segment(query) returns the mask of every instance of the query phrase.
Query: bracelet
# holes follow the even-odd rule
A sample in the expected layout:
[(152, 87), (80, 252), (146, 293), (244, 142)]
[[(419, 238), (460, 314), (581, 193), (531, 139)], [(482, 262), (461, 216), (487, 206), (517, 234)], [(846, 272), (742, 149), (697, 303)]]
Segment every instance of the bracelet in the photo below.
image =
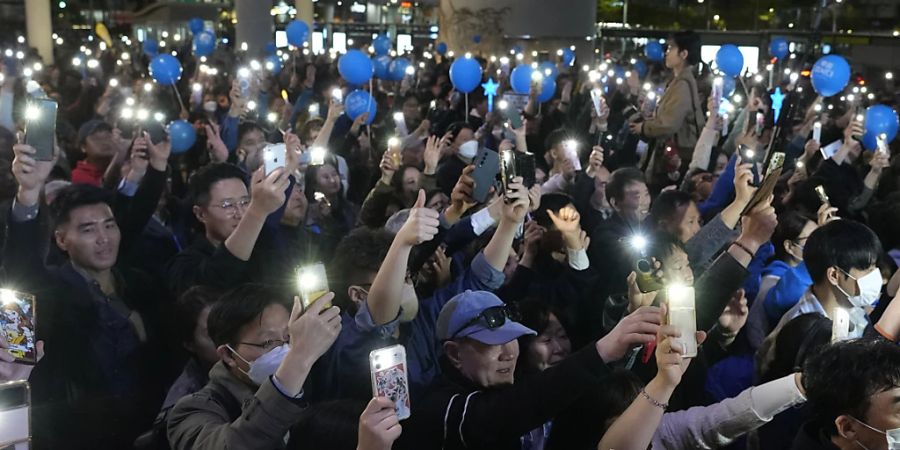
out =
[(734, 241), (732, 244), (736, 246), (748, 254), (751, 258), (751, 259), (755, 256), (753, 252), (747, 247), (738, 241)]
[(646, 392), (644, 388), (642, 388), (640, 392), (641, 395), (649, 402), (654, 406), (660, 408), (665, 411), (668, 407), (669, 405), (665, 403), (662, 403), (654, 399)]

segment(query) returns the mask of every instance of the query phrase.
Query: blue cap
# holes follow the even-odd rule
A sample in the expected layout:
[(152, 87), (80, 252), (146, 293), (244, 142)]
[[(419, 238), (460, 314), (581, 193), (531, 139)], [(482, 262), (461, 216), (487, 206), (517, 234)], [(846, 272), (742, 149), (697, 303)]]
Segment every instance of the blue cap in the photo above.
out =
[(523, 325), (508, 318), (502, 326), (492, 329), (488, 328), (482, 321), (466, 326), (470, 322), (477, 317), (485, 310), (493, 307), (504, 306), (504, 302), (491, 292), (467, 290), (453, 298), (442, 308), (437, 323), (437, 336), (442, 341), (458, 338), (468, 337), (488, 345), (502, 345), (525, 335), (537, 335), (535, 331)]

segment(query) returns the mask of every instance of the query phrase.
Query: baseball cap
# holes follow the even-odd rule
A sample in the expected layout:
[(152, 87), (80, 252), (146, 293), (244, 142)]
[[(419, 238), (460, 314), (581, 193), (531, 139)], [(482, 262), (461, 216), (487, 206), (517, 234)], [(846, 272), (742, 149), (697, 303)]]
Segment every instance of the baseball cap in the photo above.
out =
[(488, 345), (501, 345), (516, 339), (524, 335), (537, 335), (535, 331), (505, 316), (501, 326), (490, 327), (487, 320), (479, 317), (487, 310), (506, 307), (504, 302), (491, 292), (467, 290), (453, 298), (442, 308), (437, 323), (437, 337), (442, 341), (465, 337), (473, 339)]
[(94, 119), (85, 123), (79, 128), (78, 137), (78, 145), (81, 146), (88, 137), (95, 133), (103, 131), (112, 131), (112, 126), (102, 120)]

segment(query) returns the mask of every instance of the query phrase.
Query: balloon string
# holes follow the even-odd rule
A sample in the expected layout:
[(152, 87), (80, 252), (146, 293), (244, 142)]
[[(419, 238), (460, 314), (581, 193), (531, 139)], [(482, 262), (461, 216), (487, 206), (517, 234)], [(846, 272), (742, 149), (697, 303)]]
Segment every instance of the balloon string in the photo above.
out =
[(174, 93), (175, 93), (176, 97), (181, 108), (181, 111), (179, 111), (179, 118), (180, 116), (182, 111), (187, 111), (187, 110), (175, 83), (172, 84), (172, 85)]
[[(373, 98), (374, 90), (373, 84), (373, 80), (370, 76), (369, 81), (369, 97), (367, 100), (366, 114), (370, 111), (371, 105)], [(370, 118), (367, 117), (367, 128), (369, 137), (371, 140), (371, 125)]]
[(466, 93), (465, 96), (465, 119), (466, 123), (469, 123), (469, 108), (468, 97), (468, 93)]

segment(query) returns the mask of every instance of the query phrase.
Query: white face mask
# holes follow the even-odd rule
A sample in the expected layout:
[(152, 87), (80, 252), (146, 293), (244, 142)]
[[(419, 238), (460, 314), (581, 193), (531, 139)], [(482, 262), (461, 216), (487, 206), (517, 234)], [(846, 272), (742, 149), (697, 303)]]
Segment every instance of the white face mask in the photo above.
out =
[(459, 155), (464, 158), (472, 159), (476, 156), (478, 149), (478, 142), (475, 140), (471, 140), (464, 143), (459, 146)]
[(848, 273), (843, 271), (845, 275), (856, 281), (859, 290), (859, 294), (855, 296), (851, 296), (838, 285), (835, 286), (846, 296), (848, 300), (853, 306), (858, 308), (869, 307), (873, 305), (879, 300), (883, 283), (883, 279), (879, 270), (877, 267), (863, 277), (857, 279)]
[(214, 113), (217, 109), (217, 103), (214, 101), (208, 101), (203, 104), (203, 109), (208, 113)]
[[(900, 449), (900, 428), (890, 429), (883, 431), (877, 429), (858, 419), (857, 420), (854, 416), (854, 420), (873, 431), (885, 435), (887, 443), (887, 450), (895, 450)], [(867, 448), (857, 441), (855, 442), (863, 448)]]
[(255, 384), (261, 385), (273, 375), (274, 375), (283, 360), (286, 356), (290, 349), (290, 345), (286, 343), (269, 351), (252, 362), (248, 361), (235, 351), (232, 347), (228, 346), (232, 353), (249, 365), (249, 372), (239, 368), (238, 369), (245, 373)]

